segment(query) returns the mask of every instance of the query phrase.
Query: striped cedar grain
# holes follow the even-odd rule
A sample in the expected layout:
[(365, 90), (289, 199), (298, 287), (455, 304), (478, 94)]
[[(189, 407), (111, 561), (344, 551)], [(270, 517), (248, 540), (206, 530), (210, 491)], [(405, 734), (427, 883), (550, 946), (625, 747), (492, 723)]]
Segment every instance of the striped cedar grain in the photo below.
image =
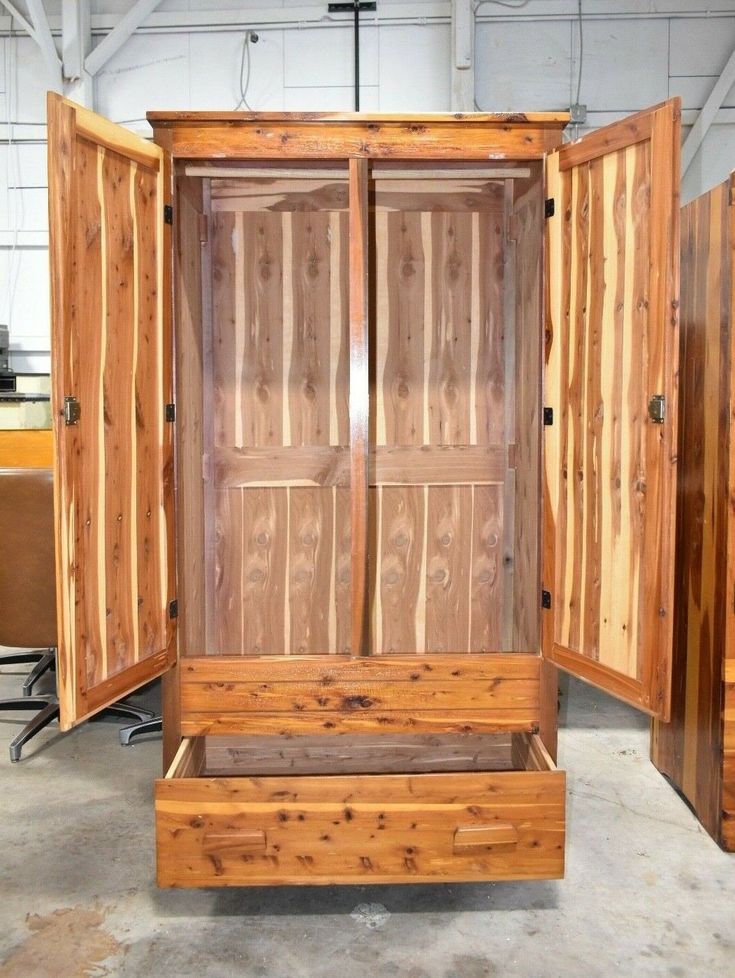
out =
[[(552, 660), (652, 713), (665, 717), (668, 709), (673, 608), (673, 510), (676, 469), (677, 258), (675, 253), (678, 170), (678, 103), (674, 100), (562, 149), (548, 158), (548, 191), (559, 205), (548, 222), (549, 300), (546, 342), (546, 403), (555, 413), (554, 425), (546, 429), (546, 470), (545, 585), (552, 593), (552, 611), (544, 616), (544, 652)], [(664, 425), (654, 424), (648, 417), (648, 402), (655, 393), (666, 396), (667, 413)]]
[(298, 654), (305, 654), (333, 647), (334, 638), (329, 633), (331, 607), (324, 597), (332, 593), (331, 585), (333, 566), (333, 515), (334, 493), (317, 488), (293, 488), (289, 494), (289, 592), (290, 638), (287, 648)]
[(345, 631), (345, 616), (350, 617), (350, 578), (351, 530), (349, 482), (347, 394), (349, 389), (347, 215), (328, 209), (330, 202), (306, 196), (292, 206), (272, 209), (250, 195), (249, 183), (213, 180), (213, 208), (210, 224), (212, 260), (213, 403), (214, 412), (211, 474), (215, 490), (213, 602), (214, 636), (208, 653), (259, 655), (278, 652), (345, 652), (352, 639)]
[[(164, 310), (165, 269), (163, 218), (164, 157), (161, 150), (54, 95), (49, 96), (49, 156), (51, 225), (53, 402), (57, 461), (55, 470), (61, 727), (66, 729), (163, 672), (175, 656), (167, 607), (173, 595), (172, 484), (172, 432), (164, 417), (165, 403), (171, 400), (170, 320)], [(68, 394), (77, 398), (82, 409), (78, 425), (66, 426), (63, 420), (63, 400)]]
[(364, 158), (350, 157), (349, 164), (349, 399), (350, 457), (351, 547), (351, 651), (354, 656), (364, 653), (367, 627), (368, 535), (368, 482), (369, 404), (370, 400), (368, 335), (369, 329), (369, 250), (368, 164)]
[[(504, 633), (503, 606), (513, 604), (513, 563), (512, 496), (505, 502), (503, 486), (512, 480), (514, 430), (506, 421), (515, 390), (514, 309), (509, 313), (506, 277), (510, 258), (506, 240), (507, 208), (504, 182), (475, 180), (474, 197), (464, 194), (461, 179), (415, 180), (407, 176), (403, 181), (376, 179), (374, 207), (375, 295), (375, 446), (371, 453), (370, 486), (374, 485), (375, 539), (374, 598), (371, 617), (370, 648), (372, 653), (486, 652), (512, 648), (512, 633)], [(538, 331), (538, 310), (528, 309), (525, 329)], [(385, 202), (388, 183), (401, 207)], [(422, 210), (431, 196), (441, 200), (441, 207)]]
[[(443, 650), (494, 651), (513, 647), (513, 580), (513, 549), (521, 542), (531, 563), (538, 535), (528, 529), (536, 519), (526, 499), (526, 536), (513, 539), (514, 415), (511, 405), (516, 382), (513, 331), (516, 316), (531, 334), (539, 316), (532, 283), (514, 309), (503, 282), (510, 257), (505, 241), (509, 213), (505, 183), (474, 180), (376, 180), (374, 231), (376, 286), (373, 446), (369, 453), (371, 592), (370, 650), (397, 653)], [(343, 630), (353, 560), (363, 563), (351, 531), (366, 515), (344, 517), (342, 502), (354, 502), (349, 464), (348, 213), (331, 210), (334, 198), (320, 194), (319, 180), (237, 180), (212, 180), (212, 261), (215, 424), (212, 462), (217, 501), (213, 616), (219, 632), (211, 652), (346, 652), (353, 646)], [(245, 498), (266, 498), (284, 499), (285, 523), (280, 520), (258, 567), (249, 568), (258, 581), (245, 581), (241, 555), (252, 543)], [(518, 382), (525, 389), (523, 435), (531, 441), (540, 383), (532, 367), (519, 368)], [(527, 227), (524, 257), (538, 262), (539, 238)], [(264, 645), (249, 625), (266, 619), (272, 623)], [(432, 519), (441, 512), (443, 532), (436, 536)], [(521, 594), (538, 591), (522, 577)], [(533, 472), (532, 452), (526, 451), (523, 462)], [(541, 221), (539, 207), (524, 222)], [(298, 528), (306, 504), (311, 516)], [(237, 599), (247, 589), (247, 607)], [(528, 498), (528, 479), (520, 484)]]
[(652, 760), (687, 797), (708, 832), (724, 847), (735, 851), (735, 662), (733, 593), (735, 584), (735, 522), (730, 501), (735, 480), (735, 461), (731, 436), (733, 416), (733, 226), (732, 178), (683, 207), (681, 226), (682, 303), (681, 308), (681, 398), (679, 454), (681, 469), (678, 498), (677, 571), (671, 724), (653, 723)]
[(513, 239), (508, 246), (514, 250), (509, 257), (515, 272), (514, 285), (510, 297), (515, 325), (515, 356), (508, 369), (514, 371), (515, 396), (512, 402), (513, 414), (505, 423), (512, 425), (508, 440), (515, 444), (515, 464), (512, 481), (506, 488), (510, 492), (514, 517), (512, 526), (508, 527), (506, 549), (513, 553), (513, 580), (511, 610), (512, 633), (505, 647), (520, 651), (535, 652), (540, 646), (539, 596), (540, 582), (541, 415), (542, 315), (542, 284), (543, 186), (540, 180), (534, 180), (528, 188), (521, 184), (511, 204)]
[(384, 649), (389, 652), (411, 651), (416, 645), (416, 621), (422, 570), (423, 536), (426, 514), (423, 488), (385, 488), (379, 493), (381, 503), (379, 553), (380, 578), (379, 582), (382, 635)]
[[(208, 304), (203, 301), (204, 286), (207, 280), (203, 267), (206, 250), (199, 234), (205, 209), (202, 181), (179, 177), (176, 185), (178, 218), (176, 223), (174, 304), (177, 329), (175, 365), (177, 417), (177, 560), (179, 568), (179, 640), (181, 649), (202, 649), (206, 647), (205, 618), (205, 500), (202, 466), (205, 442), (203, 406), (206, 400), (204, 392), (205, 378), (202, 362), (205, 343), (203, 317)], [(198, 357), (192, 351), (203, 351)]]

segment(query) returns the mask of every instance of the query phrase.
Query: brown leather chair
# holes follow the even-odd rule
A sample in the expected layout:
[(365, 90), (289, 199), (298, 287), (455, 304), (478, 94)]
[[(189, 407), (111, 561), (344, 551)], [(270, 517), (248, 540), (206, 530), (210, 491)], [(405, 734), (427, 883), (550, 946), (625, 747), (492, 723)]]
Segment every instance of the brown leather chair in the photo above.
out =
[[(0, 469), (0, 645), (21, 649), (0, 655), (0, 665), (30, 662), (37, 663), (23, 684), (23, 696), (0, 700), (0, 711), (34, 711), (35, 715), (10, 745), (10, 761), (19, 761), (23, 744), (60, 715), (56, 694), (30, 695), (35, 684), (44, 673), (55, 668), (55, 652), (57, 641), (53, 509), (53, 472), (47, 469)], [(148, 720), (153, 716), (152, 712), (123, 704), (116, 704), (107, 710), (124, 719)]]
[(0, 700), (0, 710), (32, 711), (36, 714), (10, 745), (11, 762), (19, 759), (23, 744), (59, 716), (56, 696), (31, 696), (32, 688), (44, 673), (55, 666), (56, 618), (53, 514), (53, 475), (49, 469), (2, 469), (0, 473), (0, 644), (24, 650), (4, 653), (0, 659), (0, 665), (36, 662), (35, 666), (24, 682), (22, 697)]

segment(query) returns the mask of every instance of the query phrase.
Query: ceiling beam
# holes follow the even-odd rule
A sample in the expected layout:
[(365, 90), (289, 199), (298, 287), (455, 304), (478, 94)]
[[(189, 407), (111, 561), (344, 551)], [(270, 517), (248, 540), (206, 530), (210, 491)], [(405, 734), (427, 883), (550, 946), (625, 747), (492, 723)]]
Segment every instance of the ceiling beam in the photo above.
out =
[(85, 67), (85, 60), (92, 48), (92, 41), (90, 11), (90, 0), (62, 0), (62, 55), (65, 95), (87, 108), (94, 108), (94, 84), (91, 76)]
[(23, 16), (10, 0), (0, 0), (0, 3), (7, 9), (10, 14), (33, 39), (36, 39), (34, 29), (30, 22)]
[(688, 134), (682, 148), (682, 176), (686, 173), (719, 111), (729, 91), (735, 83), (735, 49), (734, 49)]
[(117, 52), (136, 30), (156, 8), (162, 0), (135, 0), (132, 6), (105, 38), (89, 54), (85, 60), (85, 69), (93, 78)]
[(62, 91), (63, 86), (62, 77), (62, 64), (51, 31), (49, 23), (42, 0), (26, 0), (29, 14), (33, 24), (33, 37), (40, 48), (49, 71), (53, 80), (52, 85), (57, 91)]

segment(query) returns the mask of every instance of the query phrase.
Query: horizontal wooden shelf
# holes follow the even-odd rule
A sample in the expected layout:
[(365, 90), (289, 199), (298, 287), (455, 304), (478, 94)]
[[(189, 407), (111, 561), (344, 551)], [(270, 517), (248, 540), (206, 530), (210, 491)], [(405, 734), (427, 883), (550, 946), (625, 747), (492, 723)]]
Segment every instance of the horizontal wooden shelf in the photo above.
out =
[(353, 712), (303, 712), (296, 714), (285, 712), (227, 712), (226, 703), (218, 713), (200, 712), (182, 714), (181, 731), (183, 736), (231, 734), (268, 734), (294, 736), (304, 734), (339, 735), (349, 733), (446, 733), (539, 732), (538, 709), (499, 709), (476, 711), (426, 711), (422, 712), (393, 710)]
[(363, 680), (368, 676), (373, 680), (416, 682), (427, 678), (451, 681), (458, 679), (491, 680), (500, 678), (537, 679), (540, 671), (540, 655), (527, 652), (492, 652), (479, 654), (386, 655), (357, 657), (336, 654), (243, 656), (183, 655), (181, 659), (181, 683), (198, 682), (273, 681), (286, 682), (319, 681), (326, 686), (336, 681)]
[[(370, 485), (419, 485), (502, 484), (513, 453), (508, 447), (499, 444), (486, 446), (414, 446), (397, 447), (379, 446), (368, 454), (368, 480)], [(215, 482), (218, 489), (281, 485), (288, 486), (350, 486), (350, 448), (333, 446), (281, 447), (228, 449), (220, 448), (215, 450)]]
[[(256, 178), (245, 171), (238, 177), (231, 175), (237, 171), (228, 170), (226, 176), (212, 175), (211, 199), (213, 213), (234, 213), (266, 211), (348, 211), (348, 186), (346, 174), (334, 173), (318, 177), (313, 174), (265, 178), (261, 170)], [(502, 218), (504, 210), (505, 181), (488, 176), (482, 179), (464, 176), (460, 170), (451, 180), (445, 177), (433, 183), (426, 179), (380, 177), (370, 183), (369, 205), (377, 209), (405, 212), (492, 212)]]
[(480, 655), (384, 656), (353, 658), (346, 656), (201, 657), (181, 660), (182, 729), (186, 735), (216, 733), (341, 733), (361, 731), (426, 732), (485, 732), (503, 730), (536, 730), (539, 722), (539, 657), (522, 653), (501, 653)]

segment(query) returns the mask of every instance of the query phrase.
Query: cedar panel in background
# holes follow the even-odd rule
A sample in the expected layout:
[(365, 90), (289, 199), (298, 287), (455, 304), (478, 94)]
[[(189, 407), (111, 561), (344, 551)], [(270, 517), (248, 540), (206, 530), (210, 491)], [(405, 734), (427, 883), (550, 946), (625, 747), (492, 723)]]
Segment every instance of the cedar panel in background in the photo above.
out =
[(653, 723), (652, 761), (682, 791), (709, 832), (726, 848), (735, 849), (735, 671), (733, 588), (735, 529), (728, 498), (733, 484), (733, 460), (731, 440), (733, 373), (732, 326), (733, 320), (732, 235), (733, 209), (729, 202), (730, 180), (682, 208), (681, 358), (680, 475), (678, 504), (676, 606), (671, 724)]
[(425, 339), (429, 364), (426, 395), (428, 420), (427, 443), (433, 445), (462, 445), (471, 443), (470, 433), (472, 354), (471, 290), (480, 283), (471, 281), (472, 257), (472, 214), (432, 212), (430, 216), (431, 258), (429, 283), (431, 312), (425, 324)]
[(540, 587), (539, 564), (540, 546), (539, 501), (541, 497), (540, 458), (541, 423), (540, 418), (542, 337), (541, 328), (542, 293), (541, 289), (543, 217), (543, 185), (537, 178), (530, 185), (520, 184), (511, 211), (511, 236), (514, 240), (513, 266), (515, 275), (513, 295), (515, 322), (515, 414), (513, 419), (515, 450), (514, 482), (512, 488), (514, 517), (512, 551), (514, 555), (513, 589), (511, 610), (512, 642), (509, 647), (518, 651), (535, 652), (539, 647), (539, 597)]
[[(538, 536), (530, 494), (538, 461), (528, 449), (520, 458), (528, 473), (515, 488), (516, 383), (523, 384), (523, 436), (532, 444), (534, 399), (538, 400), (538, 366), (516, 367), (514, 329), (517, 315), (530, 335), (522, 354), (532, 358), (538, 345), (538, 274), (521, 279), (525, 293), (514, 300), (513, 253), (505, 244), (511, 198), (503, 181), (438, 181), (381, 180), (375, 182), (375, 214), (374, 435), (377, 445), (370, 460), (371, 652), (492, 651), (533, 646), (537, 579), (530, 580)], [(350, 536), (348, 475), (347, 214), (342, 210), (307, 209), (321, 206), (320, 192), (276, 181), (253, 190), (230, 179), (212, 183), (213, 480), (216, 487), (211, 586), (214, 653), (348, 652)], [(524, 258), (538, 265), (540, 211), (529, 204), (524, 212)], [(251, 532), (263, 488), (280, 530)], [(513, 530), (516, 493), (525, 493), (524, 532)], [(517, 607), (514, 580), (516, 556), (523, 560)], [(328, 191), (327, 206), (343, 206), (335, 185)]]
[[(370, 650), (374, 653), (483, 652), (516, 648), (512, 630), (514, 549), (513, 522), (512, 464), (515, 423), (514, 393), (516, 383), (512, 257), (506, 243), (506, 182), (464, 178), (421, 180), (379, 178), (374, 181), (375, 320), (374, 325), (374, 438), (370, 470), (372, 530)], [(539, 307), (526, 298), (522, 310), (525, 326), (537, 341), (529, 340), (527, 355), (539, 357)], [(540, 256), (540, 210), (527, 217), (539, 222), (535, 238), (529, 228), (524, 255), (538, 266)], [(525, 531), (536, 544), (539, 497), (536, 493), (536, 516), (527, 505)], [(538, 366), (528, 365), (525, 383), (538, 399)], [(534, 438), (531, 418), (526, 438)], [(538, 619), (538, 601), (531, 615)]]
[(202, 458), (204, 451), (204, 389), (203, 294), (201, 222), (204, 212), (202, 181), (180, 176), (177, 180), (175, 307), (177, 338), (175, 346), (176, 361), (177, 461), (177, 559), (178, 563), (180, 651), (185, 655), (202, 654), (206, 648), (205, 629), (205, 572), (204, 487), (202, 479)]
[(311, 182), (239, 182), (222, 180), (212, 183), (212, 300), (215, 510), (213, 594), (214, 646), (207, 652), (225, 654), (349, 652), (350, 517), (343, 487), (349, 484), (347, 448), (349, 440), (348, 393), (347, 214), (318, 207), (344, 206), (344, 181), (315, 189)]

